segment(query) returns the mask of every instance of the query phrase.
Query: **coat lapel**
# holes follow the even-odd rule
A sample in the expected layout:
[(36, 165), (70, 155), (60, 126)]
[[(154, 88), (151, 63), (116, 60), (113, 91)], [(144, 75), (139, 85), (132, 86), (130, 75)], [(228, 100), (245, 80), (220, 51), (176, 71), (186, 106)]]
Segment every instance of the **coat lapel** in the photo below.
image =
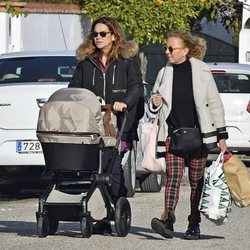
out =
[[(195, 58), (190, 58), (192, 73), (193, 91), (194, 99), (195, 103), (197, 107), (201, 106), (203, 102), (205, 99), (207, 86), (204, 84), (207, 83), (203, 80), (202, 79), (201, 74), (200, 72), (204, 71), (201, 69), (201, 65), (198, 60), (194, 59)], [(202, 72), (203, 76), (204, 78), (204, 74)]]
[(173, 67), (168, 65), (166, 65), (165, 70), (164, 69), (162, 80), (160, 84), (159, 90), (159, 94), (161, 94), (163, 98), (165, 103), (167, 104), (168, 108), (172, 109), (171, 108), (172, 104), (172, 93), (173, 75)]

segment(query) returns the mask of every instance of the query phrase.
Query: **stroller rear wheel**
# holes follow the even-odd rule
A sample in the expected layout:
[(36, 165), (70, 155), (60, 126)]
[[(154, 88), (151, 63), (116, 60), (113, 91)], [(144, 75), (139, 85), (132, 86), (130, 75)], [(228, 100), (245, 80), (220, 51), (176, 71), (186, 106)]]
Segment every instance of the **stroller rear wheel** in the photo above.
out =
[(131, 225), (131, 208), (129, 202), (125, 197), (120, 197), (122, 198), (119, 198), (116, 204), (115, 215), (115, 227), (119, 237), (124, 237), (129, 233)]
[(93, 229), (93, 223), (92, 219), (90, 215), (84, 215), (81, 220), (80, 222), (80, 226), (82, 235), (84, 238), (88, 238), (92, 235)]
[(43, 216), (39, 216), (37, 223), (37, 230), (39, 237), (45, 238), (43, 237), (46, 237), (49, 233), (50, 227), (49, 223), (50, 224), (48, 216), (44, 215)]

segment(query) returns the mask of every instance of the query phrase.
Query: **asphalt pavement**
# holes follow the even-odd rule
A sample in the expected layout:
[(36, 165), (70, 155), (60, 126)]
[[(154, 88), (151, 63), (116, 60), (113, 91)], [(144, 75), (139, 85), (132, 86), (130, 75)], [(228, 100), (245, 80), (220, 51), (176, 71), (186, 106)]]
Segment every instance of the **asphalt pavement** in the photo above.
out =
[(142, 250), (167, 249), (180, 249), (191, 250), (202, 249), (235, 250), (240, 249), (245, 250), (250, 248), (250, 207), (244, 208), (239, 208), (233, 204), (232, 209), (228, 220), (224, 225), (218, 226), (213, 223), (202, 216), (201, 231), (201, 239), (196, 241), (190, 241), (182, 239), (187, 226), (187, 217), (189, 213), (189, 197), (190, 189), (187, 181), (186, 172), (182, 183), (179, 201), (176, 212), (175, 234), (173, 239), (165, 239), (159, 235), (155, 234), (150, 227), (150, 222), (153, 217), (159, 217), (163, 209), (163, 201), (164, 189), (158, 193), (142, 193), (138, 191), (133, 198), (129, 198), (132, 210), (132, 225), (130, 233), (125, 237), (118, 237), (113, 224), (112, 227), (114, 232), (112, 236), (93, 235), (87, 239), (82, 238), (78, 222), (60, 222), (59, 229), (55, 235), (44, 238), (38, 238), (36, 230), (36, 222), (35, 213), (37, 210), (38, 198), (23, 198), (0, 201), (0, 250), (19, 249), (92, 249), (98, 250), (101, 249), (128, 249), (134, 250), (138, 249)]

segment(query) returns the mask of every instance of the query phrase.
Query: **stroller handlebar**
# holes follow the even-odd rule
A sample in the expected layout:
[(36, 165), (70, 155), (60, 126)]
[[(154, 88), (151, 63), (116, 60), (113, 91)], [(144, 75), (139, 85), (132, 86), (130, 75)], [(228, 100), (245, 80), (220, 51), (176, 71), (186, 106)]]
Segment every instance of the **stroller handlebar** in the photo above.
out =
[(122, 111), (126, 117), (128, 114), (128, 109), (124, 107), (122, 110)]

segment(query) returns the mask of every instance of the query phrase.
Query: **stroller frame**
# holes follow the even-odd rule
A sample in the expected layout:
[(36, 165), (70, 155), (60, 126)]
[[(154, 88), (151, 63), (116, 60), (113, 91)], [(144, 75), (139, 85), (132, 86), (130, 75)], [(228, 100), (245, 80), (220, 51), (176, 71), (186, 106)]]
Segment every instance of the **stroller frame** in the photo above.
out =
[[(93, 223), (99, 220), (93, 218), (88, 208), (88, 204), (94, 192), (98, 189), (103, 199), (106, 211), (106, 217), (101, 219), (105, 219), (115, 222), (115, 226), (118, 236), (123, 237), (128, 234), (131, 226), (131, 210), (129, 202), (126, 197), (120, 197), (114, 206), (112, 200), (109, 194), (108, 189), (112, 182), (112, 176), (115, 160), (119, 153), (119, 146), (127, 118), (128, 110), (123, 109), (124, 119), (114, 147), (106, 147), (103, 138), (100, 139), (98, 144), (92, 145), (80, 145), (68, 143), (49, 143), (41, 142), (44, 153), (46, 167), (41, 179), (48, 184), (44, 193), (39, 197), (38, 210), (36, 213), (38, 237), (45, 237), (48, 235), (54, 235), (58, 229), (59, 221), (80, 221), (80, 230), (83, 238), (89, 238), (93, 232)], [(60, 192), (64, 194), (80, 196), (80, 200), (76, 202), (50, 201), (50, 195), (54, 192)], [(75, 133), (74, 136), (95, 137), (95, 134), (83, 133)], [(72, 166), (71, 154), (79, 156), (79, 159), (74, 159), (74, 167), (68, 167), (70, 162)], [(86, 154), (94, 157), (94, 162), (90, 163), (88, 157), (84, 157)], [(63, 158), (63, 163), (59, 167), (57, 163), (59, 158)], [(37, 131), (40, 135), (44, 133), (49, 134), (52, 132)], [(52, 135), (67, 134), (60, 132), (53, 132)], [(79, 163), (85, 166), (87, 165), (86, 169), (78, 166)]]

